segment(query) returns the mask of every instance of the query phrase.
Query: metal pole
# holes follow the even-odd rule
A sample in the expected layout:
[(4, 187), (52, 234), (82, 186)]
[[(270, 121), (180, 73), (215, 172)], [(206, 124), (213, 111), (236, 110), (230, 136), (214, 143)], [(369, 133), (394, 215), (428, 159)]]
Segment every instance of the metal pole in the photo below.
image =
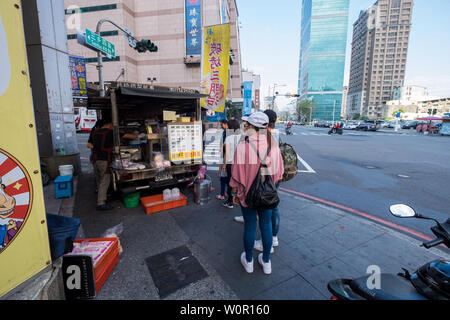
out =
[(335, 116), (335, 110), (336, 100), (334, 100), (333, 115), (332, 119), (333, 117), (333, 124), (334, 126)]
[[(104, 79), (103, 74), (103, 68), (101, 52), (99, 50), (97, 53), (98, 60), (98, 64), (97, 67), (99, 75), (100, 95), (100, 97), (104, 97), (105, 95)], [(101, 26), (104, 22), (108, 22), (112, 24), (125, 33), (129, 36), (136, 40), (137, 40), (132, 34), (111, 20), (107, 19), (102, 19), (98, 21), (96, 29), (96, 34), (100, 36), (100, 32)]]
[(113, 87), (110, 91), (111, 107), (111, 112), (113, 129), (114, 147), (114, 152), (116, 155), (119, 154), (120, 150), (120, 136), (119, 129), (118, 112), (116, 96), (115, 90)]

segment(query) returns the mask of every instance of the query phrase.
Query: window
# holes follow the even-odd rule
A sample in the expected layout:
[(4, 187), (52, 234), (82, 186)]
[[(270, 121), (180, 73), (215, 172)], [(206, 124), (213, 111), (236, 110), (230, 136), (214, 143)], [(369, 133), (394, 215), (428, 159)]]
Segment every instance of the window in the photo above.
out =
[(101, 11), (117, 9), (117, 4), (112, 4), (108, 5), (95, 6), (87, 7), (81, 7), (78, 11), (74, 9), (72, 10), (65, 10), (65, 14), (73, 14), (78, 12), (80, 13), (90, 12)]

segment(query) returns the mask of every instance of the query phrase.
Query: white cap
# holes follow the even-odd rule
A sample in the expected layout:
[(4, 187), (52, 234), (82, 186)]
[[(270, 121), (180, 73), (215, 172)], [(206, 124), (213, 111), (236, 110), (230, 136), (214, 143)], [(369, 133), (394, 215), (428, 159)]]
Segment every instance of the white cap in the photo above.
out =
[(264, 113), (259, 111), (257, 112), (255, 112), (248, 116), (243, 116), (241, 120), (246, 121), (252, 125), (259, 128), (264, 128), (268, 126), (269, 120), (268, 116)]

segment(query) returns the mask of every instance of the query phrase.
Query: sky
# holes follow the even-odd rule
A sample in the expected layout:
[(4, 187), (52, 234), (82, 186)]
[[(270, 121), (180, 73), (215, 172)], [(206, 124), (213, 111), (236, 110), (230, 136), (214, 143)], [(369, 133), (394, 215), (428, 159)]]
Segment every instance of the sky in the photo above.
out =
[[(301, 17), (301, 0), (237, 0), (239, 14), (242, 67), (261, 75), (261, 97), (268, 96), (269, 88), (272, 96), (273, 84), (286, 85), (276, 89), (280, 94), (291, 93), (297, 93), (300, 41)], [(450, 20), (447, 15), (450, 10), (450, 0), (415, 0), (414, 4), (412, 24), (406, 70), (405, 85), (418, 85), (428, 87), (430, 96), (450, 97)], [(348, 84), (348, 77), (350, 65), (353, 24), (357, 19), (361, 10), (367, 10), (376, 0), (350, 0), (349, 21), (344, 85)], [(284, 109), (293, 99), (278, 97), (277, 104), (280, 110)]]

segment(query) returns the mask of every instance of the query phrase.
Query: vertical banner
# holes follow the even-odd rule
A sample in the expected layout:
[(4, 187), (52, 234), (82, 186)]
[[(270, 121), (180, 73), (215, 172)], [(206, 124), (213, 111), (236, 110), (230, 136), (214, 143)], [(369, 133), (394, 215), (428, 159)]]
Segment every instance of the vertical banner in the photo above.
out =
[(224, 112), (226, 98), (229, 73), (230, 47), (230, 24), (220, 25), (205, 27), (203, 32), (202, 51), (202, 64), (201, 93), (210, 95), (208, 98), (201, 99), (201, 107), (218, 112)]
[(247, 81), (243, 83), (244, 89), (244, 91), (243, 96), (244, 94), (243, 105), (243, 115), (245, 116), (251, 114), (252, 104), (252, 82), (248, 81)]
[(260, 91), (261, 90), (257, 89), (255, 91), (255, 108), (256, 110), (260, 110)]
[(195, 55), (201, 55), (202, 21), (201, 4), (201, 0), (185, 0), (185, 21), (186, 43), (186, 56)]
[(0, 0), (0, 68), (2, 72), (0, 80), (0, 198), (0, 296), (4, 295), (22, 283), (46, 268), (51, 262), (42, 184), (35, 123), (32, 101), (24, 35), (20, 0)]
[(87, 99), (86, 75), (86, 69), (85, 58), (76, 56), (69, 55), (69, 61), (71, 76), (72, 90), (72, 94), (73, 98)]

